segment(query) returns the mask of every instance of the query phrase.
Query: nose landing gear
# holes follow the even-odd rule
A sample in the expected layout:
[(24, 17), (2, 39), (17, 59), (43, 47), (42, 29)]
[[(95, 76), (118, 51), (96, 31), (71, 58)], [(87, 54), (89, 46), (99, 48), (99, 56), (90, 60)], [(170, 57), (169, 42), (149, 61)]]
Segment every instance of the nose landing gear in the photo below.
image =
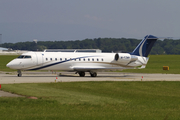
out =
[(17, 76), (20, 77), (22, 76), (22, 74), (21, 70), (16, 71), (18, 72)]

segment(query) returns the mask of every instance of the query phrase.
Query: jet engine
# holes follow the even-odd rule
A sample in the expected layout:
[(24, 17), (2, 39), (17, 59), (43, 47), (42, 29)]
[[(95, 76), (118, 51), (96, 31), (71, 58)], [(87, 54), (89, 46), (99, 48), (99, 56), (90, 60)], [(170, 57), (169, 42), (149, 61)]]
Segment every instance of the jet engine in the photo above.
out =
[(143, 59), (144, 57), (137, 56), (128, 54), (129, 53), (116, 53), (114, 57), (114, 60), (116, 64), (118, 64), (130, 66), (139, 66), (143, 64), (144, 63), (146, 63), (146, 61), (143, 61), (142, 57)]

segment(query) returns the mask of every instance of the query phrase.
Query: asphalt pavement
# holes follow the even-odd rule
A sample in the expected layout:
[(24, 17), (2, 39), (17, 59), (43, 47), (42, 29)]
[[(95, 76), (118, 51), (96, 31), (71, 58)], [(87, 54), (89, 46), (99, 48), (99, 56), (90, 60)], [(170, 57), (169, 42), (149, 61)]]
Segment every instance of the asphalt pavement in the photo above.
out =
[[(17, 77), (17, 76), (16, 72), (9, 73), (1, 72), (0, 75), (0, 85), (3, 86), (3, 84), (8, 84), (27, 83), (43, 83), (62, 82), (76, 82), (95, 81), (180, 81), (180, 74), (154, 74), (136, 73), (130, 73), (112, 72), (98, 72), (98, 73), (97, 77), (91, 77), (89, 73), (88, 74), (87, 72), (85, 77), (79, 77), (79, 75), (74, 73), (75, 72), (35, 72), (27, 71), (22, 73), (23, 74), (22, 77)], [(2, 92), (4, 91), (0, 90), (0, 97), (4, 96), (7, 97), (19, 97), (19, 95), (12, 94), (7, 92)]]

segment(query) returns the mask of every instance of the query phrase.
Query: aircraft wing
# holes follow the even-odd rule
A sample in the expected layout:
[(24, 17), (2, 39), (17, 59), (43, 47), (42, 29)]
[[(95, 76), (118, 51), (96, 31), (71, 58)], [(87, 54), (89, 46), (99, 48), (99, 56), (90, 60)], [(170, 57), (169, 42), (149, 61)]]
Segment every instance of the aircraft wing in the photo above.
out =
[[(120, 70), (127, 69), (127, 68), (121, 67), (110, 67), (106, 68), (108, 67), (94, 66), (74, 66), (76, 67), (71, 67), (76, 71), (87, 71), (87, 72), (91, 71), (95, 71), (108, 70)], [(128, 69), (132, 69), (130, 68), (128, 68)], [(134, 67), (133, 66), (133, 68), (134, 68)]]

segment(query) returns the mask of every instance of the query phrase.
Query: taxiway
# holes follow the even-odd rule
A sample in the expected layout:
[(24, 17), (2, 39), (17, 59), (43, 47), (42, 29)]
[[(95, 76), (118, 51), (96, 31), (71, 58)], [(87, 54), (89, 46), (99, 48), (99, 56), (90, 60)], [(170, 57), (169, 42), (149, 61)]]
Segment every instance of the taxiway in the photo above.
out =
[[(85, 77), (79, 77), (79, 75), (74, 73), (74, 72), (59, 72), (55, 74), (56, 73), (46, 72), (24, 72), (22, 77), (17, 77), (16, 73), (0, 73), (0, 84), (6, 84), (25, 83), (42, 83), (61, 82), (67, 82), (92, 81), (180, 81), (180, 74), (153, 74), (135, 73), (129, 73), (111, 72), (99, 72), (97, 77), (89, 77), (91, 76), (87, 73)], [(60, 75), (58, 74), (60, 73)]]

